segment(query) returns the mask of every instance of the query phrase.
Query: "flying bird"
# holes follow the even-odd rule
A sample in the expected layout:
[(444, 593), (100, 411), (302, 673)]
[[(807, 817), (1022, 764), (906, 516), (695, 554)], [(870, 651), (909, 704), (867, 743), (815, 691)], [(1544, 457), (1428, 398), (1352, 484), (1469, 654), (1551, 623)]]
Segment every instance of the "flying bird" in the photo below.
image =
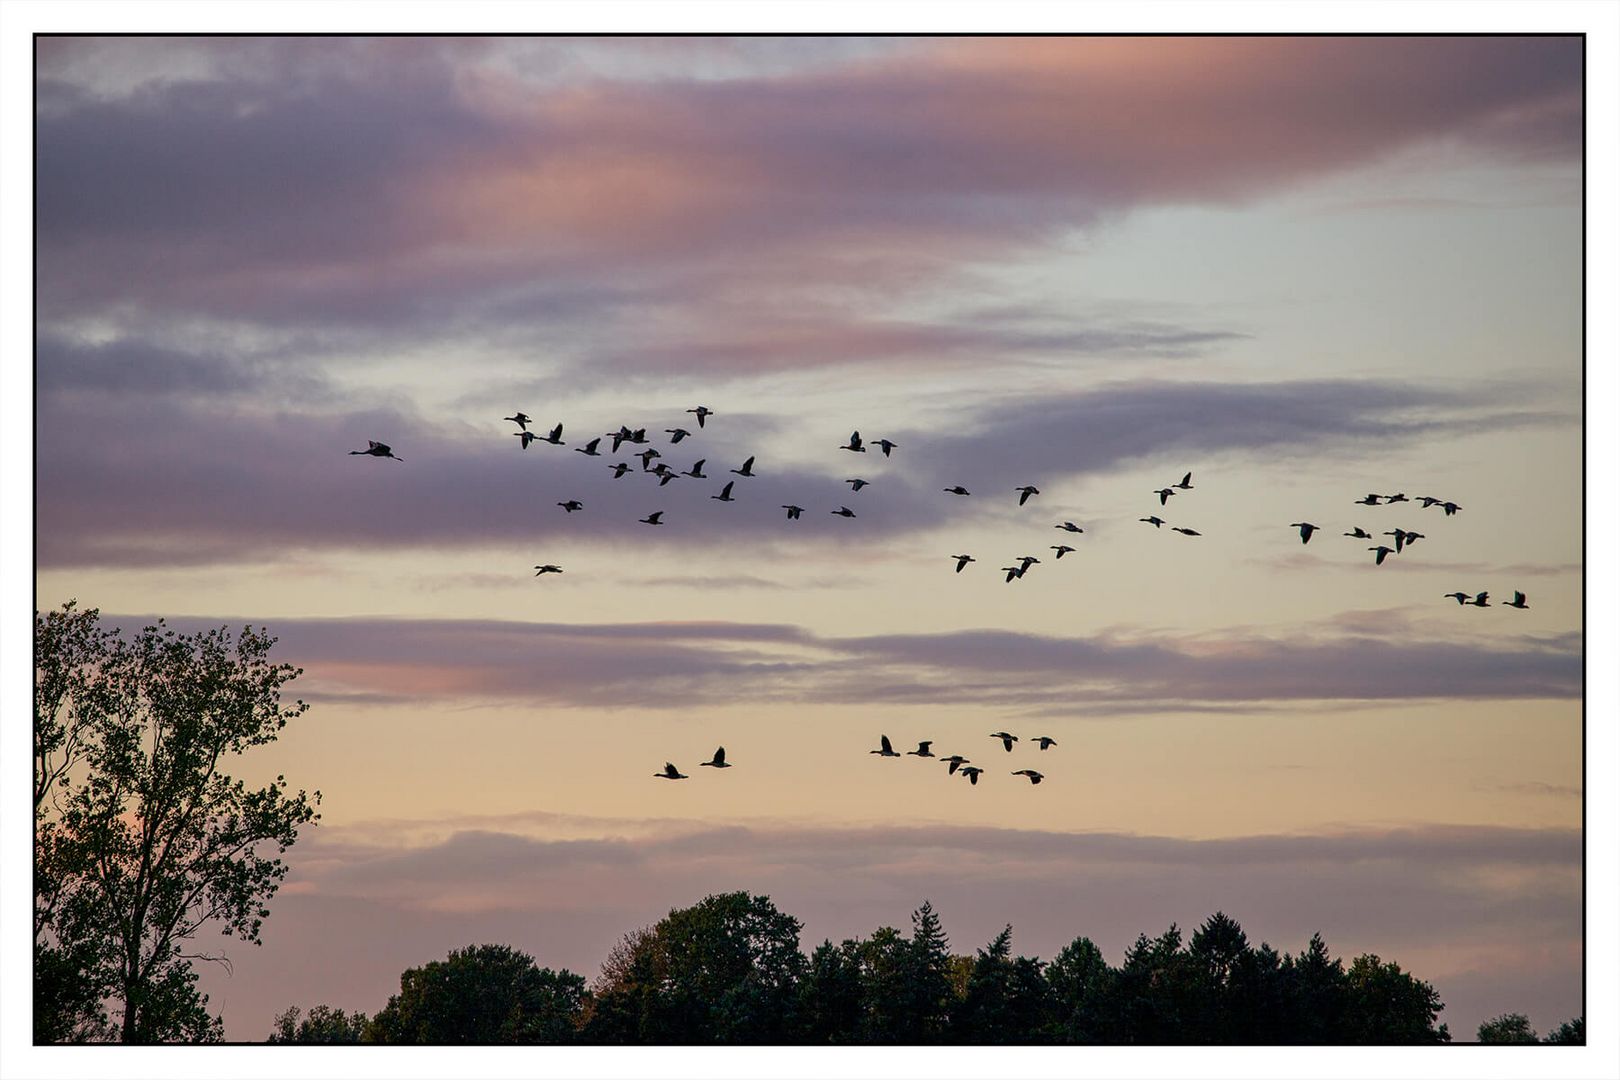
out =
[(1024, 556), (1017, 559), (1022, 564), (1022, 570), (1027, 571), (1030, 565), (1041, 562), (1037, 557), (1029, 556)]
[(1291, 523), (1291, 527), (1295, 527), (1299, 529), (1302, 542), (1308, 544), (1312, 535), (1319, 527), (1309, 523)]
[(1404, 535), (1404, 545), (1410, 547), (1416, 540), (1426, 538), (1425, 534), (1416, 532), (1408, 531)]
[(1036, 785), (1040, 783), (1044, 777), (1041, 773), (1032, 769), (1015, 770), (1011, 775), (1022, 775), (1028, 777), (1032, 785)]
[(588, 456), (601, 456), (597, 449), (602, 437), (596, 437), (587, 442), (584, 447), (578, 447), (574, 448), (574, 452), (579, 452)]
[(689, 778), (685, 774), (681, 774), (673, 763), (666, 762), (663, 772), (652, 774), (656, 777), (671, 780), (677, 780)]
[(1395, 543), (1395, 552), (1400, 553), (1403, 549), (1403, 547), (1407, 540), (1408, 535), (1405, 530), (1398, 528), (1392, 531), (1386, 531), (1381, 534), (1394, 537)]
[(561, 440), (563, 426), (560, 422), (545, 436), (542, 439), (553, 445), (565, 445)]
[(787, 511), (787, 518), (791, 520), (796, 520), (800, 518), (803, 508), (797, 505), (785, 504), (780, 507)]
[(631, 434), (630, 430), (622, 424), (618, 431), (614, 432), (604, 433), (604, 437), (611, 438), (612, 442), (612, 452), (616, 453), (620, 448), (623, 442), (627, 441)]
[(1001, 570), (1006, 572), (1006, 582), (1009, 583), (1016, 578), (1021, 578), (1027, 568), (1022, 566), (1009, 566), (1000, 568)]
[(858, 431), (853, 431), (848, 444), (839, 448), (855, 452), (866, 452), (866, 448), (863, 444)]
[(627, 441), (633, 444), (644, 444), (649, 441), (646, 433), (646, 429), (642, 428), (638, 428), (633, 431), (628, 432), (625, 437)]
[(565, 509), (565, 512), (570, 514), (575, 511), (581, 509), (583, 504), (577, 500), (570, 500), (563, 502), (559, 502), (556, 504)]
[(956, 572), (959, 574), (968, 563), (976, 561), (972, 555), (960, 554), (949, 556), (957, 561)]
[(650, 447), (634, 456), (639, 457), (643, 463), (642, 470), (648, 472), (652, 458), (661, 457), (661, 454), (654, 448)]
[(1363, 499), (1355, 500), (1354, 504), (1373, 506), (1381, 505), (1380, 500), (1380, 495), (1368, 493)]
[(853, 492), (858, 492), (865, 486), (869, 486), (870, 482), (864, 479), (856, 478), (846, 479), (845, 482), (851, 485)]
[(1155, 528), (1159, 528), (1166, 522), (1155, 515), (1139, 519), (1139, 521), (1152, 524)]
[(1050, 737), (1044, 736), (1040, 736), (1035, 738), (1039, 745), (1039, 749), (1043, 751), (1056, 744), (1056, 740)]
[(967, 496), (971, 493), (959, 484), (953, 487), (941, 489), (945, 492), (960, 496)]
[(664, 524), (661, 520), (662, 510), (649, 514), (647, 518), (637, 519), (642, 523), (656, 526)]
[(654, 473), (659, 475), (659, 486), (665, 486), (677, 476), (674, 472), (665, 468), (661, 471), (655, 468)]
[(717, 748), (713, 756), (712, 760), (700, 763), (700, 766), (716, 767), (721, 769), (732, 767), (725, 759), (725, 748), (722, 746)]
[(1189, 536), (1201, 536), (1202, 534), (1196, 530), (1184, 527), (1172, 527), (1172, 530)]
[(935, 757), (930, 748), (933, 740), (919, 741), (917, 750), (905, 752), (908, 756), (931, 757)]
[(1525, 593), (1515, 590), (1513, 600), (1506, 602), (1506, 606), (1517, 608), (1521, 610), (1527, 609), (1528, 605), (1526, 601)]
[(1426, 509), (1443, 502), (1441, 499), (1428, 496), (1420, 496), (1418, 500), (1422, 503), (1422, 507)]
[(1407, 497), (1404, 493), (1399, 493), (1392, 495), (1387, 495), (1383, 497), (1385, 503), (1389, 504), (1409, 501)]
[(1380, 546), (1367, 548), (1367, 550), (1376, 551), (1375, 565), (1382, 565), (1387, 555), (1395, 550), (1387, 546), (1380, 545)]
[(677, 428), (673, 429), (664, 429), (666, 433), (671, 434), (672, 437), (670, 441), (672, 445), (677, 444), (684, 438), (690, 436), (690, 432), (683, 428)]
[(615, 473), (614, 479), (620, 479), (630, 468), (626, 462), (621, 462), (609, 466)]
[(892, 745), (887, 735), (880, 735), (881, 748), (876, 750), (869, 751), (870, 754), (876, 754), (887, 757), (897, 757), (902, 755), (892, 750)]
[(1372, 538), (1372, 535), (1357, 525), (1352, 531), (1342, 534), (1343, 536), (1356, 538), (1367, 539)]
[(561, 567), (554, 564), (535, 565), (536, 577), (549, 573), (559, 573), (563, 572)]
[(702, 469), (707, 459), (699, 459), (690, 469), (681, 473), (681, 475), (702, 479), (707, 478), (703, 472)]
[(521, 442), (521, 448), (526, 450), (532, 441), (536, 440), (538, 436), (532, 432), (525, 430), (516, 433), (512, 433), (515, 437), (519, 437)]
[(976, 786), (979, 776), (984, 770), (979, 767), (968, 765), (961, 768), (961, 774), (968, 778), (971, 784)]
[(755, 456), (750, 456), (743, 464), (740, 469), (732, 469), (731, 472), (740, 476), (747, 477), (753, 477), (755, 474), (751, 471), (755, 460)]
[(368, 440), (368, 448), (364, 450), (349, 451), (349, 455), (367, 455), (381, 458), (386, 457), (400, 461), (404, 460), (394, 455), (389, 445), (372, 440)]
[(1053, 527), (1072, 533), (1083, 533), (1084, 529), (1078, 526), (1071, 521), (1066, 521)]
[(855, 513), (846, 507), (841, 506), (838, 510), (832, 511), (830, 513), (848, 518), (853, 518), (857, 516)]
[(1453, 516), (1461, 507), (1453, 502), (1448, 501), (1441, 504), (1446, 516)]
[(1007, 752), (1011, 752), (1013, 742), (1018, 740), (1018, 737), (1002, 731), (994, 733), (990, 733), (990, 737), (996, 738), (1001, 740)]
[(1066, 545), (1049, 545), (1049, 547), (1057, 553), (1055, 557), (1060, 560), (1064, 554), (1074, 551), (1073, 547)]
[(1443, 594), (1444, 597), (1455, 599), (1460, 606), (1469, 602), (1469, 594), (1461, 591), (1451, 593)]
[(1020, 506), (1024, 505), (1031, 496), (1040, 493), (1038, 488), (1032, 485), (1026, 485), (1015, 489), (1021, 493), (1019, 501)]
[(1165, 505), (1169, 497), (1177, 493), (1173, 487), (1165, 487), (1167, 488), (1156, 489), (1154, 493), (1159, 495), (1161, 502), (1161, 506)]
[(893, 449), (897, 447), (897, 444), (886, 438), (877, 440), (877, 444), (881, 449), (885, 457), (889, 457)]
[(704, 426), (705, 420), (708, 415), (713, 415), (713, 411), (701, 405), (693, 409), (684, 410), (696, 416), (701, 430)]
[(1489, 592), (1481, 592), (1475, 596), (1473, 600), (1469, 601), (1470, 605), (1481, 607), (1490, 606), (1488, 600)]
[(971, 760), (959, 755), (952, 755), (948, 757), (940, 758), (939, 760), (948, 764), (948, 775), (953, 774), (957, 771), (959, 767), (969, 762)]
[(1172, 485), (1174, 487), (1183, 490), (1190, 490), (1194, 486), (1190, 483), (1191, 475), (1191, 471), (1187, 472), (1179, 483)]
[(719, 495), (711, 495), (710, 498), (720, 501), (735, 501), (731, 494), (735, 481), (728, 481), (724, 486)]
[(532, 419), (520, 411), (513, 416), (501, 418), (518, 423), (520, 427), (525, 430), (528, 422)]

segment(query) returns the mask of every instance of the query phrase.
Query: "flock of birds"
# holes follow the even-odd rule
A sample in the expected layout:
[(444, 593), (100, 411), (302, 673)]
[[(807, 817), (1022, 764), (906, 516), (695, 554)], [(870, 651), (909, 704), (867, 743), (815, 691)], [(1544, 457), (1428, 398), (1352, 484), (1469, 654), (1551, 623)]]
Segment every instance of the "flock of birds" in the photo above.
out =
[[(702, 480), (711, 478), (703, 471), (708, 458), (698, 458), (689, 469), (677, 471), (661, 460), (663, 454), (650, 444), (646, 428), (621, 426), (572, 449), (588, 457), (602, 457), (601, 444), (607, 439), (615, 456), (626, 445), (647, 447), (609, 465), (615, 481), (634, 471), (650, 475), (661, 489), (679, 477)], [(1397, 527), (1379, 534), (1393, 539), (1393, 546), (1380, 543), (1366, 549), (1374, 553), (1374, 566), (1382, 566), (1389, 555), (1400, 555), (1426, 536), (1420, 532)], [(536, 441), (563, 447), (563, 424), (557, 423), (544, 436), (528, 429), (533, 419), (521, 411), (502, 419), (516, 423), (520, 430), (512, 433), (525, 451)], [(947, 775), (963, 775), (975, 786), (985, 770), (958, 753), (936, 759), (948, 765)], [(895, 752), (887, 735), (882, 735), (880, 748), (868, 752), (883, 757), (937, 758), (931, 751), (932, 740), (920, 741), (915, 751)], [(1008, 584), (1022, 578), (1042, 559), (1024, 554), (1000, 569)], [(1194, 489), (1190, 470), (1177, 482), (1152, 491), (1164, 509), (1173, 497)], [(1412, 502), (1404, 492), (1388, 495), (1370, 493), (1352, 503), (1361, 506), (1388, 506)], [(1442, 595), (1462, 606), (1489, 607), (1489, 592), (1470, 593), (1460, 590)], [(1448, 518), (1463, 510), (1456, 502), (1422, 495), (1416, 500), (1425, 509), (1439, 507)], [(402, 461), (388, 444), (368, 440), (368, 448), (348, 453)], [(1304, 545), (1323, 527), (1307, 521), (1290, 522)], [(869, 445), (856, 430), (839, 450), (866, 454)], [(1038, 487), (1028, 484), (1014, 488), (1020, 508), (1041, 492)], [(694, 434), (680, 426), (663, 429), (673, 447)], [(755, 456), (750, 456), (730, 473), (742, 478), (754, 478)], [(736, 481), (728, 479), (712, 500), (733, 503)], [(694, 415), (700, 431), (715, 411), (701, 405), (685, 411)], [(701, 767), (730, 768), (723, 746)], [(668, 780), (688, 779), (668, 761), (655, 777)], [(899, 445), (886, 437), (871, 442), (887, 459)], [(951, 554), (958, 575), (976, 559), (972, 554)], [(1053, 527), (1071, 535), (1083, 535), (1086, 529), (1067, 519)], [(1341, 536), (1359, 540), (1378, 539), (1358, 524)], [(1003, 731), (992, 733), (1010, 754), (1018, 737)], [(1066, 543), (1048, 545), (1056, 561), (1077, 549)], [(1515, 590), (1507, 606), (1523, 610), (1529, 608), (1524, 592)], [(1012, 772), (1038, 786), (1044, 774), (1028, 768)], [(799, 520), (805, 508), (796, 504), (781, 504), (788, 520)], [(551, 563), (535, 565), (535, 576), (564, 572), (560, 565)], [(585, 508), (579, 498), (556, 503), (569, 515)], [(664, 525), (662, 508), (638, 520), (649, 526)], [(1155, 513), (1137, 520), (1158, 529), (1169, 523)], [(941, 489), (949, 495), (968, 498), (972, 493), (960, 484)], [(1191, 527), (1172, 525), (1170, 530), (1192, 538), (1204, 535)], [(862, 477), (845, 479), (856, 494), (871, 483)], [(841, 506), (828, 513), (845, 518), (857, 517), (849, 507)], [(1033, 738), (1043, 752), (1057, 743), (1051, 737)], [(631, 467), (628, 458), (640, 458), (640, 470)]]

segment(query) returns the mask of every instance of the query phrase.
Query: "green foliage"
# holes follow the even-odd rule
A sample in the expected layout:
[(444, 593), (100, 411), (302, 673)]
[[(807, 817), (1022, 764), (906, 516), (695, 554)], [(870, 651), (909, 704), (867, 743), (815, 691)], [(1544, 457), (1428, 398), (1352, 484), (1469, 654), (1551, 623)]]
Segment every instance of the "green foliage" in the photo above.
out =
[(1348, 972), (1349, 1001), (1345, 1017), (1346, 1041), (1359, 1044), (1419, 1044), (1451, 1041), (1444, 1026), (1435, 1027), (1435, 1022), (1444, 1006), (1432, 986), (1405, 973), (1393, 962), (1385, 964), (1375, 955), (1368, 954), (1355, 958)]
[(452, 951), (446, 959), (403, 972), (399, 990), (365, 1027), (365, 1041), (392, 1044), (518, 1044), (574, 1042), (583, 1010), (585, 979), (570, 972), (539, 968), (531, 956), (504, 945), (480, 945)]
[(285, 779), (254, 790), (225, 772), (231, 758), (270, 741), (308, 706), (281, 707), (279, 689), (301, 672), (267, 660), (274, 638), (246, 627), (234, 642), (225, 629), (181, 636), (160, 621), (129, 640), (98, 627), (99, 611), (79, 611), (71, 601), (60, 611), (36, 615), (34, 744), (35, 886), (36, 1033), (71, 1041), (109, 1036), (102, 1018), (103, 999), (115, 1008), (116, 1037), (126, 1042), (216, 1041), (221, 1025), (206, 1013), (207, 998), (196, 991), (192, 961), (222, 958), (185, 950), (205, 926), (257, 944), (268, 904), (288, 870), (280, 857), (317, 814), (306, 792), (289, 793)]
[(337, 1045), (361, 1043), (368, 1024), (366, 1014), (357, 1011), (352, 1014), (324, 1005), (316, 1005), (305, 1015), (301, 1015), (300, 1007), (292, 1006), (276, 1016), (274, 1029), (266, 1041), (272, 1044)]
[(953, 1041), (988, 1044), (1040, 1042), (1058, 1013), (1056, 995), (1042, 975), (1040, 961), (1026, 957), (1013, 958), (1011, 954), (1011, 928), (1009, 924), (974, 959), (952, 1026)]
[(1480, 1024), (1477, 1030), (1477, 1039), (1478, 1043), (1497, 1044), (1534, 1044), (1538, 1042), (1537, 1034), (1532, 1027), (1527, 1016), (1519, 1013), (1509, 1013), (1488, 1020)]
[(1542, 1041), (1547, 1044), (1562, 1045), (1585, 1045), (1586, 1041), (1585, 1034), (1584, 1017), (1576, 1017), (1561, 1024), (1553, 1030)]

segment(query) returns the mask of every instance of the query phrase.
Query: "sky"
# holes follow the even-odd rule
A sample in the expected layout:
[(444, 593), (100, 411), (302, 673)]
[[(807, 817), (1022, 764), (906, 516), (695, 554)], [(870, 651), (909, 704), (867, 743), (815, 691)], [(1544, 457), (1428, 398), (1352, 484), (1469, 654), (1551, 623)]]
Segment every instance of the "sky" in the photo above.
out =
[[(1575, 38), (655, 38), (42, 38), (36, 50), (35, 580), (41, 611), (75, 598), (118, 626), (268, 626), (311, 709), (241, 773), (323, 791), (322, 822), (299, 838), (260, 947), (225, 944), (235, 972), (203, 975), (231, 1039), (262, 1039), (286, 1005), (379, 1009), (405, 970), (472, 942), (504, 942), (590, 977), (619, 936), (716, 891), (761, 892), (804, 921), (803, 945), (867, 934), (931, 900), (959, 953), (1013, 924), (1015, 949), (1046, 958), (1084, 934), (1116, 965), (1134, 937), (1228, 912), (1258, 941), (1295, 953), (1319, 930), (1337, 955), (1375, 952), (1436, 985), (1454, 1037), (1511, 1010), (1545, 1030), (1582, 1011), (1582, 47)], [(708, 473), (660, 487), (625, 452), (574, 453), (618, 425), (645, 427), (663, 462)], [(986, 767), (976, 787), (929, 761), (869, 756), (882, 734)], [(1377, 566), (1368, 548), (1399, 527), (1425, 537)], [(852, 430), (896, 443), (892, 456), (840, 450)], [(566, 444), (519, 446), (514, 410)], [(1010, 583), (999, 569), (1027, 554), (1041, 561)], [(350, 455), (374, 438), (404, 461)], [(1366, 493), (1406, 493), (1404, 504), (1356, 506)], [(698, 768), (722, 744), (735, 769)], [(1443, 596), (1490, 591), (1486, 609)], [(654, 780), (666, 759), (692, 778)]]

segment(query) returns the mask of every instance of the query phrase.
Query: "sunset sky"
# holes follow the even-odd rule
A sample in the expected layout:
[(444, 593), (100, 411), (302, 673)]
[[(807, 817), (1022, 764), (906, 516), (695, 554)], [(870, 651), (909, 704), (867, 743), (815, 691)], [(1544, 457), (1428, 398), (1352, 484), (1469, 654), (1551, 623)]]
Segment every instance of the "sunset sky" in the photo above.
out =
[[(312, 709), (245, 770), (324, 792), (323, 821), (298, 841), (260, 948), (226, 944), (235, 972), (203, 975), (231, 1039), (262, 1039), (286, 1005), (378, 1009), (405, 970), (473, 942), (504, 942), (589, 977), (620, 935), (712, 893), (747, 888), (805, 920), (804, 947), (899, 925), (930, 899), (957, 952), (970, 953), (1011, 921), (1016, 951), (1047, 958), (1084, 933), (1117, 965), (1134, 936), (1228, 912), (1254, 940), (1295, 953), (1319, 930), (1338, 956), (1376, 951), (1436, 985), (1454, 1038), (1509, 1010), (1545, 1029), (1582, 1012), (1582, 40), (1475, 38), (40, 39), (37, 58), (36, 606), (97, 606), (114, 625), (268, 626)], [(659, 487), (629, 454), (573, 452), (619, 424), (646, 428), (664, 463), (709, 474)], [(977, 787), (930, 761), (869, 756), (882, 734), (986, 767)], [(1426, 537), (1378, 567), (1368, 549), (1398, 527)], [(852, 431), (897, 443), (892, 457), (839, 450)], [(518, 445), (514, 410), (567, 445)], [(1013, 583), (997, 570), (1027, 553), (1042, 561)], [(1161, 504), (1154, 492), (1191, 470), (1193, 487)], [(403, 463), (348, 454), (385, 441)], [(1396, 506), (1355, 506), (1367, 492), (1409, 496)], [(697, 768), (722, 743), (735, 769)], [(1490, 591), (1483, 610), (1443, 596)], [(692, 779), (654, 780), (667, 759)]]

